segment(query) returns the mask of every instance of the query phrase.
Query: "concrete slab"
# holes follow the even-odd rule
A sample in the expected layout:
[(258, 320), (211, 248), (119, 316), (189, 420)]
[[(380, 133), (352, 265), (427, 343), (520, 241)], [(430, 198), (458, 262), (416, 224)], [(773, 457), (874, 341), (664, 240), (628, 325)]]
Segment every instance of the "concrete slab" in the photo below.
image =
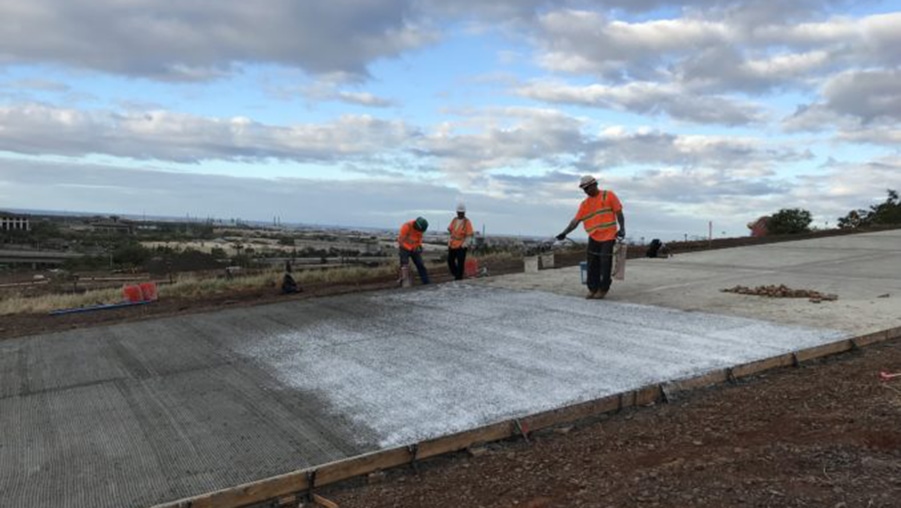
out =
[[(0, 344), (0, 499), (11, 506), (138, 507), (198, 494), (384, 448), (409, 443), (668, 380), (672, 380), (845, 338), (862, 327), (860, 316), (787, 319), (753, 298), (719, 293), (718, 288), (772, 276), (768, 281), (840, 293), (839, 304), (801, 304), (838, 314), (849, 305), (881, 305), (880, 293), (898, 294), (898, 279), (879, 272), (898, 259), (898, 235), (876, 235), (863, 243), (774, 246), (757, 253), (721, 251), (629, 264), (629, 278), (604, 301), (582, 300), (577, 270), (564, 269), (490, 282), (456, 283), (408, 291), (389, 291), (303, 301), (10, 340)], [(868, 317), (865, 326), (889, 326), (901, 311), (896, 304), (885, 318)], [(521, 288), (555, 278), (563, 279), (545, 287), (563, 294)], [(706, 306), (716, 308), (721, 314), (697, 311)], [(768, 319), (749, 319), (755, 309)], [(804, 253), (813, 247), (822, 257)]]
[[(632, 302), (692, 311), (697, 310), (721, 314), (756, 318), (780, 323), (832, 328), (862, 334), (901, 326), (901, 230), (681, 254), (669, 259), (632, 259), (627, 262), (626, 281), (616, 281), (604, 302)], [(562, 295), (581, 296), (587, 291), (581, 284), (578, 266), (529, 274), (520, 274), (484, 280), (485, 285), (514, 289), (547, 291)], [(725, 293), (720, 290), (738, 285), (752, 286), (784, 284), (795, 289), (810, 289), (839, 295), (839, 301), (814, 304), (805, 299), (775, 299)]]

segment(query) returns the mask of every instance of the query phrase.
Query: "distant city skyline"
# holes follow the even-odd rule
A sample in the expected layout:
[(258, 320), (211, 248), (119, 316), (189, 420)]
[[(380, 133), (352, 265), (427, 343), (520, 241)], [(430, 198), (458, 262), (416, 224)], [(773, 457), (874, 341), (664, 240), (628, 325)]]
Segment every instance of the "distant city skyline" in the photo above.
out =
[(583, 196), (577, 185), (581, 174), (592, 174), (622, 199), (630, 238), (707, 237), (710, 222), (715, 237), (748, 235), (747, 223), (787, 207), (810, 210), (816, 228), (833, 227), (841, 215), (885, 200), (886, 189), (901, 189), (901, 1), (846, 1), (654, 0), (378, 0), (161, 3), (153, 1), (5, 0), (0, 7), (0, 169), (0, 207), (127, 215), (219, 217), (392, 230), (420, 214), (443, 231), (461, 200), (476, 225), (496, 234), (551, 238), (567, 225)]

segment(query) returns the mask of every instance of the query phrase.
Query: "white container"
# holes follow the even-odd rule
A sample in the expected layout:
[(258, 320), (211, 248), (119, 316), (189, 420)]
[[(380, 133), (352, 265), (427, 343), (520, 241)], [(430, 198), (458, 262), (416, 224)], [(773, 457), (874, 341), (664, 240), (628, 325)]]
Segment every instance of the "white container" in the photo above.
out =
[(537, 273), (539, 270), (539, 258), (536, 256), (529, 257), (524, 257), (524, 273)]
[(554, 268), (554, 253), (548, 254), (543, 254), (539, 256), (540, 264), (539, 269), (547, 269)]

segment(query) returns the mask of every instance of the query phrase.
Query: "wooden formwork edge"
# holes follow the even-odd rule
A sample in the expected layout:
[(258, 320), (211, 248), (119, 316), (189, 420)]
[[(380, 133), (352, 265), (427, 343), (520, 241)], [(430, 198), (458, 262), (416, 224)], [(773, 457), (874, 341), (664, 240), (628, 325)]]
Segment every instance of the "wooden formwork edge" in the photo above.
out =
[(328, 485), (377, 471), (412, 463), (418, 460), (463, 450), (475, 444), (501, 440), (521, 434), (617, 411), (629, 407), (647, 405), (666, 400), (672, 394), (720, 384), (766, 371), (798, 364), (803, 361), (842, 353), (858, 348), (894, 339), (901, 338), (901, 327), (888, 329), (743, 364), (724, 369), (718, 369), (693, 377), (645, 386), (641, 388), (527, 416), (517, 420), (506, 421), (424, 441), (412, 446), (381, 450), (232, 487), (201, 495), (156, 505), (151, 508), (236, 508), (302, 492), (311, 492), (313, 488)]

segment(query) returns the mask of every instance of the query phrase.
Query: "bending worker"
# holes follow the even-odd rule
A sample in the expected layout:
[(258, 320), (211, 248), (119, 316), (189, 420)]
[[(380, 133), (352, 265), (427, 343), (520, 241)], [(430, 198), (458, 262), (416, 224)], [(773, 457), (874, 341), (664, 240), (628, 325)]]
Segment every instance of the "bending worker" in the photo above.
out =
[(426, 268), (423, 263), (421, 254), (422, 250), (422, 241), (423, 233), (428, 229), (428, 221), (422, 217), (419, 217), (414, 220), (408, 221), (402, 225), (398, 238), (398, 246), (400, 259), (401, 273), (401, 284), (405, 287), (412, 285), (412, 281), (409, 271), (409, 260), (412, 259), (417, 269), (422, 284), (429, 284), (430, 282)]
[(557, 240), (562, 240), (582, 222), (585, 229), (589, 236), (587, 251), (587, 283), (589, 291), (587, 299), (603, 299), (609, 290), (612, 281), (611, 276), (614, 245), (616, 238), (625, 238), (625, 224), (622, 204), (614, 192), (610, 190), (599, 190), (597, 180), (589, 175), (581, 177), (580, 186), (588, 197), (583, 200), (576, 215), (564, 231), (556, 236)]
[(474, 237), (473, 227), (471, 221), (465, 216), (466, 210), (464, 203), (459, 203), (456, 208), (457, 216), (452, 220), (447, 229), (450, 234), (448, 245), (448, 267), (455, 280), (463, 280), (465, 262), (468, 248), (470, 247)]

